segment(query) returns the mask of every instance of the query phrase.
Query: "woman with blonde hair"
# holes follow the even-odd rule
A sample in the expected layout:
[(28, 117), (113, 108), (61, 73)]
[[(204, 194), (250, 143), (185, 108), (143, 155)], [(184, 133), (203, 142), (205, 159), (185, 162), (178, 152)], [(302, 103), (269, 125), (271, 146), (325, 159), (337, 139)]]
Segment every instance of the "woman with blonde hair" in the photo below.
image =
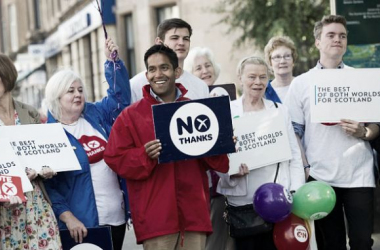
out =
[(290, 38), (286, 36), (276, 36), (271, 38), (267, 44), (264, 49), (265, 59), (267, 63), (271, 68), (272, 72), (273, 70), (274, 79), (269, 81), (265, 95), (268, 100), (272, 100), (278, 102), (283, 102), (285, 98), (292, 80), (294, 79), (293, 72), (294, 66), (298, 56), (297, 53), (294, 42)]

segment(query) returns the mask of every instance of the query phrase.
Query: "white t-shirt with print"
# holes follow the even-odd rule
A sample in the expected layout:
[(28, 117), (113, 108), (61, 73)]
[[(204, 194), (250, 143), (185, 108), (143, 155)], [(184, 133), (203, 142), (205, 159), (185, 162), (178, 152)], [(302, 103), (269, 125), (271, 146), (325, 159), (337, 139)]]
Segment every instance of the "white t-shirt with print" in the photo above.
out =
[[(360, 187), (375, 187), (373, 164), (374, 165), (372, 151), (369, 142), (346, 134), (339, 125), (332, 126), (328, 126), (318, 123), (311, 123), (310, 104), (310, 85), (312, 84), (310, 71), (295, 78), (292, 82), (284, 103), (288, 108), (292, 121), (305, 126), (304, 142), (304, 146), (306, 157), (310, 166), (310, 175), (314, 178), (318, 180), (324, 181), (335, 187), (349, 188)], [(343, 70), (355, 70), (345, 66)], [(315, 67), (313, 70), (320, 70)]]
[(125, 223), (125, 217), (123, 196), (116, 173), (111, 170), (106, 164), (103, 158), (103, 155), (107, 142), (103, 135), (101, 133), (91, 126), (91, 124), (81, 117), (76, 124), (67, 125), (63, 125), (65, 129), (75, 137), (82, 145), (87, 154), (90, 164), (92, 181), (94, 190), (100, 225), (110, 225), (117, 226)]

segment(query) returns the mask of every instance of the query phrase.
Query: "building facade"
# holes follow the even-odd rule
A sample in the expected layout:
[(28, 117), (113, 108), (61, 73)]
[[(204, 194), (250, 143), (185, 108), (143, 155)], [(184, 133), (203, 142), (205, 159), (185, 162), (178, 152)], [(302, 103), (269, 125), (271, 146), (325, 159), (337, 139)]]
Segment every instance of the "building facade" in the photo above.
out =
[[(13, 59), (19, 71), (19, 76), (15, 93), (15, 98), (40, 108), (46, 83), (49, 78), (53, 73), (61, 68), (70, 67), (80, 74), (87, 88), (89, 102), (98, 100), (106, 94), (106, 88), (103, 65), (105, 60), (104, 51), (104, 44), (105, 38), (102, 26), (102, 20), (97, 8), (96, 0), (1, 0), (0, 5), (0, 52), (7, 54)], [(190, 23), (193, 29), (193, 35), (191, 39), (191, 47), (199, 46), (208, 47), (214, 52), (216, 61), (222, 68), (217, 84), (237, 82), (236, 67), (239, 60), (246, 56), (256, 53), (253, 48), (234, 48), (233, 44), (239, 34), (226, 34), (228, 27), (216, 23), (223, 17), (211, 10), (220, 0), (98, 0), (104, 3), (103, 16), (108, 35), (116, 41), (120, 48), (119, 55), (125, 62), (130, 72), (131, 77), (144, 69), (143, 56), (146, 50), (154, 43), (157, 25), (166, 18), (179, 17)]]

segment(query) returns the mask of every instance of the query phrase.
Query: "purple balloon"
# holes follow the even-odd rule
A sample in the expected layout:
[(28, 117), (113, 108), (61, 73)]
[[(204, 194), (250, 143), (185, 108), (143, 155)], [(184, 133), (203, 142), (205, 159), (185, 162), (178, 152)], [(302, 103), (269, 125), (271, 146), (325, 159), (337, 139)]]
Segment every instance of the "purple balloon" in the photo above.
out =
[(279, 184), (273, 183), (267, 183), (260, 186), (256, 191), (253, 198), (253, 202), (255, 210), (264, 220), (270, 222), (275, 223), (283, 220), (288, 217), (291, 212), (292, 208), (292, 196), (287, 189), (283, 186)]

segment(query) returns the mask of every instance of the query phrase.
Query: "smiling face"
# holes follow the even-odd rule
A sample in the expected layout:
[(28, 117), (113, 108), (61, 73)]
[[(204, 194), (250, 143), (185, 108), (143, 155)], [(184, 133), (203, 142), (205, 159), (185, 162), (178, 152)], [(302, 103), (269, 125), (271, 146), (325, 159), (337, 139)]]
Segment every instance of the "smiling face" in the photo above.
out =
[(66, 120), (65, 118), (74, 116), (78, 116), (78, 119), (83, 110), (85, 101), (82, 84), (78, 81), (74, 81), (70, 86), (70, 87), (67, 92), (62, 95), (59, 100), (60, 101), (61, 109), (61, 118), (62, 120)]
[(275, 77), (277, 75), (285, 75), (289, 74), (292, 75), (293, 68), (294, 66), (294, 62), (291, 49), (285, 46), (280, 46), (275, 49), (272, 52), (271, 57), (270, 55), (270, 60)]
[(264, 96), (267, 85), (268, 79), (268, 74), (267, 76), (268, 71), (267, 67), (263, 65), (250, 64), (246, 64), (243, 69), (239, 78), (241, 82), (243, 90), (244, 95), (249, 97), (253, 99), (260, 99)]
[(173, 50), (177, 55), (179, 61), (181, 65), (187, 56), (189, 52), (190, 44), (190, 39), (189, 30), (186, 28), (174, 28), (169, 30), (168, 30), (165, 35), (164, 41), (162, 41), (158, 38), (156, 38), (156, 43), (163, 43)]
[(173, 67), (168, 57), (161, 53), (155, 53), (148, 57), (147, 62), (147, 68), (146, 77), (149, 82), (152, 89), (154, 93), (158, 96), (165, 102), (170, 102), (174, 101), (175, 97), (175, 79), (179, 77), (180, 72), (180, 68), (173, 69)]
[(344, 26), (340, 23), (330, 23), (330, 24), (323, 26), (320, 38), (315, 40), (315, 46), (319, 49), (320, 53), (321, 61), (326, 60), (334, 60), (341, 61), (344, 54), (345, 54), (347, 46), (347, 32)]
[(199, 56), (194, 59), (193, 74), (204, 81), (209, 86), (214, 84), (216, 80), (215, 70), (214, 67), (210, 61), (206, 56)]

